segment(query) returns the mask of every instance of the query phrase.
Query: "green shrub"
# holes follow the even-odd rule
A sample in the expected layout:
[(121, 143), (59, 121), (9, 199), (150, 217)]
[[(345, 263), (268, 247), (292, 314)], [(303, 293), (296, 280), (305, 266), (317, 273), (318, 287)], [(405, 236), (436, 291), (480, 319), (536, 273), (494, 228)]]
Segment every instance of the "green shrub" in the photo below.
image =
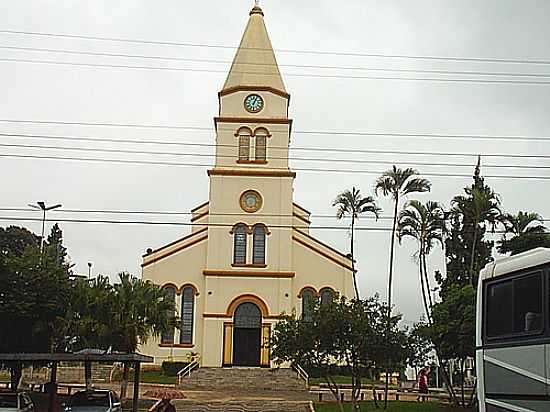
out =
[(177, 376), (177, 373), (184, 368), (190, 363), (188, 362), (174, 362), (164, 361), (161, 366), (164, 375), (167, 376)]

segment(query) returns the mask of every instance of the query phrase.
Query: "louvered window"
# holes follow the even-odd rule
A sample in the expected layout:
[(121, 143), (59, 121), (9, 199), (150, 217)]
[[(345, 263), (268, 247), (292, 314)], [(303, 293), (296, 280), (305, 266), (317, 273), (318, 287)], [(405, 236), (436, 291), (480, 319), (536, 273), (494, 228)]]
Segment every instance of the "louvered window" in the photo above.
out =
[(181, 322), (180, 339), (180, 343), (185, 344), (191, 344), (193, 340), (194, 300), (194, 289), (191, 287), (185, 287), (183, 290), (181, 304)]
[[(161, 343), (166, 344), (174, 344), (174, 337), (175, 331), (173, 327), (161, 334)], [(176, 289), (171, 286), (163, 288), (167, 297), (167, 299), (171, 305), (175, 305)], [(171, 310), (168, 314), (171, 318), (174, 314)]]
[(248, 135), (240, 135), (239, 138), (239, 160), (249, 160), (250, 156), (250, 136)]
[(315, 294), (311, 289), (307, 289), (302, 292), (302, 320), (310, 322), (312, 319), (313, 306), (315, 301)]
[(238, 225), (234, 230), (234, 257), (233, 259), (235, 264), (246, 264), (247, 237), (247, 228), (243, 225)]
[(255, 160), (260, 161), (265, 161), (266, 159), (266, 144), (267, 136), (263, 135), (256, 135), (255, 140), (256, 140), (255, 153)]
[(328, 288), (323, 290), (322, 290), (320, 294), (320, 301), (321, 305), (324, 305), (329, 303), (333, 300), (334, 296), (334, 292), (330, 289)]
[(265, 228), (259, 225), (254, 227), (253, 234), (253, 264), (265, 264), (265, 253), (266, 233)]

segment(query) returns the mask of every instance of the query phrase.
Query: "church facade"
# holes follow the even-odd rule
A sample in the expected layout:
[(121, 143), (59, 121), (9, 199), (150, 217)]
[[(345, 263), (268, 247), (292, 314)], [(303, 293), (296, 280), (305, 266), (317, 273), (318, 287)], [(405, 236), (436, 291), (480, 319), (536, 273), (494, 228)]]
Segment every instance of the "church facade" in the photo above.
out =
[(273, 325), (284, 314), (294, 313), (301, 317), (312, 299), (326, 299), (335, 294), (354, 297), (351, 259), (309, 234), (310, 212), (293, 202), (293, 184), (296, 174), (290, 169), (288, 160), (292, 121), (288, 116), (289, 95), (285, 88), (265, 25), (263, 11), (257, 6), (251, 10), (248, 23), (224, 85), (219, 94), (219, 114), (214, 119), (216, 135), (216, 158), (214, 167), (208, 171), (210, 183), (209, 200), (191, 211), (193, 228), (190, 234), (143, 255), (143, 278), (164, 287), (175, 302), (181, 322), (180, 327), (142, 346), (141, 352), (155, 357), (156, 364), (168, 360), (184, 360), (191, 354), (197, 354), (203, 367), (255, 366), (271, 367), (269, 340)]

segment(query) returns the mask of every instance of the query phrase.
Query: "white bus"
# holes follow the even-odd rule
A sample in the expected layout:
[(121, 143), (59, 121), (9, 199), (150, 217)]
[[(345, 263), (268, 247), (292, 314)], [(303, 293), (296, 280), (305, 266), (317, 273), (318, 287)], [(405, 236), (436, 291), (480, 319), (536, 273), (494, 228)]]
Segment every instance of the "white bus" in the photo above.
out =
[(550, 411), (550, 249), (538, 248), (514, 256), (501, 259), (487, 265), (480, 274), (477, 296), (476, 362), (478, 395), (481, 412), (514, 411), (522, 412), (539, 411)]

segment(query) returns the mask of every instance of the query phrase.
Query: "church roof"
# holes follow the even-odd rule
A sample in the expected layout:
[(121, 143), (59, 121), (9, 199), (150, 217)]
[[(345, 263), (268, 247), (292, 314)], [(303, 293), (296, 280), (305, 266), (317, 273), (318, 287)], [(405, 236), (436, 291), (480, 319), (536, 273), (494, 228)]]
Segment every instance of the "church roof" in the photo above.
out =
[(237, 87), (268, 87), (286, 93), (286, 91), (277, 63), (270, 39), (264, 21), (262, 8), (256, 6), (251, 10), (248, 23), (245, 29), (241, 42), (233, 60), (232, 65), (222, 90), (223, 91)]

